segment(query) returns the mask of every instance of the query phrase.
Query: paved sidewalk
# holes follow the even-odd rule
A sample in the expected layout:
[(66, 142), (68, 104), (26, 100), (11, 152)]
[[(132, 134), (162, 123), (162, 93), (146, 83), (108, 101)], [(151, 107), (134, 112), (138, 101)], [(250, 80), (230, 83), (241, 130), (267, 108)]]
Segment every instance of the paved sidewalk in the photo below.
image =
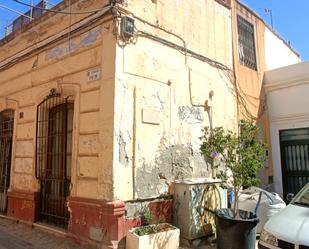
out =
[[(0, 217), (0, 249), (83, 249), (83, 248), (73, 243), (69, 239), (44, 230), (40, 228), (36, 227), (33, 228), (29, 225), (21, 223), (17, 223), (16, 221)], [(216, 244), (210, 242), (212, 239), (196, 240), (191, 246), (182, 245), (179, 249), (216, 249)]]
[[(207, 239), (206, 238), (202, 239), (198, 239), (194, 241), (193, 242), (191, 246), (186, 246), (181, 243), (181, 245), (179, 249), (217, 249), (214, 236)], [(254, 248), (258, 249), (257, 243), (259, 242), (257, 240), (256, 243), (256, 247)]]
[(29, 225), (28, 225), (4, 218), (0, 217), (0, 249), (83, 249), (77, 245), (73, 244), (69, 239), (51, 233), (35, 227), (33, 228)]
[[(196, 246), (198, 247), (194, 246), (188, 247), (184, 246), (180, 246), (180, 248), (178, 249), (217, 249), (216, 245), (214, 244), (212, 245), (208, 245)], [(255, 248), (258, 249), (257, 244)]]

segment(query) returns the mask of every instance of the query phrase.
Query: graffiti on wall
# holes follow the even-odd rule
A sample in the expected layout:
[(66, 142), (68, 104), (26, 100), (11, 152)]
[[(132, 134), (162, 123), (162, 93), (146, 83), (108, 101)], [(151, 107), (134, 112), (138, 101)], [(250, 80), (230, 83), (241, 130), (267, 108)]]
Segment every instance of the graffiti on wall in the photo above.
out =
[(182, 121), (189, 123), (202, 123), (204, 120), (203, 114), (200, 108), (189, 106), (180, 106), (178, 109), (179, 119)]

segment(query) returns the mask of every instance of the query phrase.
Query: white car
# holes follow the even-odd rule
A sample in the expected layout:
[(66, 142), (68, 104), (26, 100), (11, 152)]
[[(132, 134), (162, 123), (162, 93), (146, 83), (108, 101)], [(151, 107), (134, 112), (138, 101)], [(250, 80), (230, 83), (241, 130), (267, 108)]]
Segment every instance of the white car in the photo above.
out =
[(280, 212), (274, 216), (266, 223), (260, 236), (258, 247), (260, 249), (275, 249), (279, 248), (288, 249), (309, 249), (309, 182), (292, 200), (290, 204)]

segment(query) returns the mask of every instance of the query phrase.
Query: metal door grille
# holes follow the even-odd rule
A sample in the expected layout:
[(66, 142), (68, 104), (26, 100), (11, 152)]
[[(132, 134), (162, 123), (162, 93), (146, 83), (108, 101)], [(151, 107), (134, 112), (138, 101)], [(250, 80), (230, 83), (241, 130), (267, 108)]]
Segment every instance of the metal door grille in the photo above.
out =
[(281, 131), (280, 135), (281, 145), (281, 154), (282, 168), (283, 186), (284, 197), (285, 199), (288, 193), (292, 193), (297, 194), (304, 185), (309, 182), (309, 129), (295, 129), (293, 130), (289, 130)]
[(69, 214), (66, 202), (69, 191), (71, 176), (71, 160), (73, 111), (73, 104), (69, 103), (67, 98), (63, 98), (53, 88), (50, 93), (37, 107), (37, 129), (36, 152), (36, 178), (40, 180), (41, 194), (40, 205), (40, 217), (41, 221), (53, 224), (62, 227), (66, 227), (69, 219)]
[(5, 214), (7, 207), (7, 191), (9, 187), (10, 179), (11, 158), (12, 144), (12, 139), (14, 123), (14, 110), (6, 110), (0, 113), (0, 212)]

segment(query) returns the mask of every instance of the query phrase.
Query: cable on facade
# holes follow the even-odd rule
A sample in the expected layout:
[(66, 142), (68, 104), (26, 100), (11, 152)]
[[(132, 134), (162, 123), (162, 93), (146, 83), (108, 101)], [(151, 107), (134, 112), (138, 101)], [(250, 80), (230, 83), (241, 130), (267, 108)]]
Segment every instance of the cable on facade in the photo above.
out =
[[(232, 70), (225, 65), (221, 63), (208, 58), (189, 49), (184, 50), (186, 49), (185, 48), (167, 40), (162, 38), (143, 31), (138, 31), (137, 36), (140, 36), (147, 37), (155, 41), (175, 49), (183, 53), (185, 51), (186, 51), (188, 56), (192, 57), (205, 62), (209, 64), (209, 65), (218, 69), (219, 70), (223, 71), (225, 77), (229, 79), (233, 86), (234, 87), (230, 90), (238, 102), (241, 106), (243, 110), (241, 110), (243, 115), (247, 118), (251, 120), (256, 120), (264, 113), (259, 113), (257, 117), (251, 113), (251, 112), (247, 106), (247, 101), (245, 97), (243, 96), (247, 95), (240, 89), (239, 89), (236, 78), (232, 75)], [(192, 96), (191, 90), (191, 86), (189, 87), (190, 95)], [(204, 105), (196, 105), (194, 106), (200, 107), (204, 107)], [(190, 76), (190, 72), (189, 75), (189, 83), (191, 84)], [(222, 78), (222, 76), (220, 73), (220, 77)]]
[(101, 8), (95, 9), (84, 11), (80, 11), (70, 12), (62, 11), (51, 9), (44, 8), (37, 6), (32, 5), (27, 3), (25, 3), (19, 0), (13, 0), (13, 1), (25, 6), (32, 8), (41, 10), (43, 11), (56, 13), (61, 14), (65, 14), (69, 15), (74, 14), (78, 15), (81, 14), (90, 14), (95, 13), (102, 10), (107, 7), (111, 7), (111, 5), (110, 4), (106, 5)]
[[(132, 17), (156, 29), (158, 29), (179, 39), (183, 42), (184, 46), (183, 47), (155, 35), (142, 31), (138, 31), (137, 36), (142, 36), (147, 37), (155, 41), (163, 44), (172, 48), (176, 49), (184, 54), (205, 62), (211, 66), (216, 68), (219, 70), (223, 71), (224, 75), (229, 79), (233, 87), (232, 91), (234, 96), (235, 96), (236, 100), (241, 106), (243, 110), (241, 110), (242, 114), (247, 118), (251, 120), (257, 120), (264, 114), (265, 110), (265, 100), (262, 105), (263, 108), (261, 112), (258, 112), (257, 116), (251, 113), (247, 105), (247, 99), (246, 101), (247, 94), (243, 92), (243, 91), (238, 85), (236, 77), (233, 73), (232, 69), (229, 68), (225, 65), (217, 61), (211, 59), (205, 56), (188, 49), (185, 41), (182, 37), (157, 25), (155, 25), (131, 13)], [(188, 66), (189, 72), (189, 89), (191, 94), (190, 69)], [(190, 94), (190, 101), (193, 106), (203, 107), (203, 105), (194, 105), (192, 102), (192, 97)], [(221, 73), (220, 76), (222, 78)]]
[[(232, 72), (228, 73), (225, 71), (224, 70), (225, 77), (227, 77), (233, 85), (233, 90), (235, 93), (234, 95), (241, 108), (240, 109), (241, 114), (246, 118), (247, 118), (252, 121), (256, 121), (263, 116), (266, 110), (265, 105), (266, 107), (266, 99), (262, 100), (264, 101), (258, 105), (263, 107), (262, 110), (257, 113), (257, 115), (252, 114), (248, 107), (248, 103), (247, 96), (248, 96), (240, 87), (238, 83), (237, 79), (235, 75), (232, 75)], [(220, 76), (222, 79), (221, 75)]]
[(132, 17), (142, 22), (143, 23), (148, 25), (156, 29), (158, 29), (168, 34), (173, 36), (182, 41), (183, 45), (183, 46), (178, 45), (174, 43), (160, 37), (149, 33), (144, 31), (137, 31), (136, 37), (137, 36), (143, 36), (170, 47), (179, 51), (185, 55), (185, 64), (188, 70), (189, 93), (190, 103), (192, 106), (197, 107), (201, 107), (206, 108), (205, 103), (197, 104), (193, 103), (192, 91), (191, 72), (192, 70), (188, 64), (187, 59), (188, 56), (198, 59), (207, 63), (211, 66), (217, 68), (221, 70), (225, 70), (230, 71), (232, 70), (225, 65), (193, 51), (188, 49), (187, 46), (186, 41), (180, 36), (159, 26), (153, 24), (131, 13)]
[[(65, 34), (39, 47), (36, 44), (36, 48), (32, 51), (24, 55), (22, 55), (13, 59), (0, 67), (0, 72), (5, 70), (25, 60), (29, 58), (29, 54), (38, 52), (42, 49), (46, 48), (47, 47), (51, 44), (55, 43), (61, 40), (66, 37), (67, 37), (67, 34)], [(91, 20), (86, 24), (79, 27), (72, 31), (71, 30), (71, 34), (74, 34), (78, 32), (82, 29), (86, 27), (90, 26), (95, 22), (103, 19), (101, 18), (104, 17), (111, 10), (115, 8), (110, 6), (108, 7), (106, 7), (106, 11), (105, 11), (97, 17), (92, 20)], [(41, 41), (42, 42), (45, 40)]]

